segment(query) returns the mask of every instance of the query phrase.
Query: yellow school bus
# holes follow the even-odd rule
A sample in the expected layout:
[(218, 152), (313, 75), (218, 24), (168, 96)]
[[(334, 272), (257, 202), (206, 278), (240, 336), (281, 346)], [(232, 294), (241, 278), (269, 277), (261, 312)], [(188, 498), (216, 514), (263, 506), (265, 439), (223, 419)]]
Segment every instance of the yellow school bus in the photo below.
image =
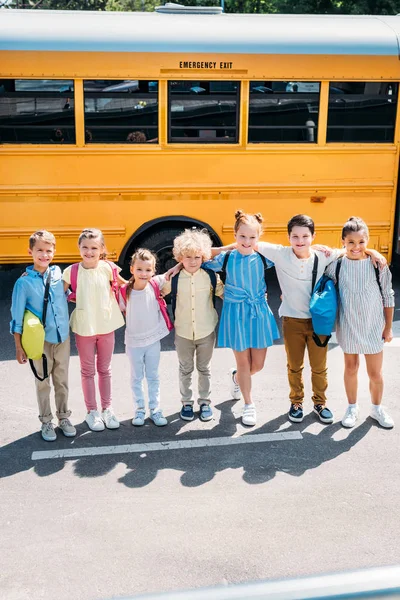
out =
[(170, 265), (172, 238), (185, 227), (207, 227), (216, 244), (231, 242), (235, 209), (264, 213), (266, 240), (285, 243), (287, 220), (296, 213), (308, 213), (316, 222), (319, 242), (338, 246), (343, 222), (353, 214), (362, 216), (370, 226), (371, 245), (395, 262), (400, 255), (398, 218), (396, 208), (400, 131), (398, 104), (400, 17), (197, 14), (175, 8), (175, 14), (29, 11), (0, 10), (0, 69), (0, 264), (25, 262), (28, 234), (41, 227), (56, 234), (58, 262), (70, 262), (78, 259), (77, 238), (81, 228), (92, 226), (103, 229), (110, 257), (123, 264), (138, 245), (157, 251), (162, 269)]

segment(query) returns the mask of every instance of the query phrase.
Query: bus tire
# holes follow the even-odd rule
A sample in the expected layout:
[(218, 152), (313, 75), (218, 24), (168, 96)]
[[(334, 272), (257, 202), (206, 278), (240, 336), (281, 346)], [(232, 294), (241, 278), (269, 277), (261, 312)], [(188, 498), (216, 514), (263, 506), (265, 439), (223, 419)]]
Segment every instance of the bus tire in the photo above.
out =
[(184, 226), (180, 227), (182, 228), (174, 227), (162, 229), (151, 233), (147, 236), (145, 235), (139, 239), (130, 253), (127, 258), (129, 266), (131, 255), (133, 254), (134, 250), (140, 247), (151, 250), (157, 257), (156, 273), (161, 273), (165, 272), (174, 266), (176, 262), (173, 258), (172, 250), (173, 246), (173, 241), (175, 237), (184, 231)]

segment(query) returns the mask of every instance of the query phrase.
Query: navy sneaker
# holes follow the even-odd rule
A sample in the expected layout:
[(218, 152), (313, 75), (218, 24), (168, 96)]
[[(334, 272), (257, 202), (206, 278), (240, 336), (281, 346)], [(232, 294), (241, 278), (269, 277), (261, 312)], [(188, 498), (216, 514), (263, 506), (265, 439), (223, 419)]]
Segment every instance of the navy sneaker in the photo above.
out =
[(302, 422), (304, 417), (303, 412), (303, 407), (302, 403), (292, 403), (291, 406), (288, 416), (289, 420), (296, 423), (298, 422)]
[(204, 421), (208, 421), (212, 419), (213, 417), (213, 412), (211, 406), (207, 404), (203, 404), (201, 405), (200, 406), (200, 412), (199, 417), (200, 415), (200, 420)]
[(327, 424), (329, 424), (333, 422), (333, 415), (332, 413), (326, 406), (321, 404), (316, 404), (318, 405), (314, 405), (314, 411), (318, 416), (321, 422)]
[(180, 418), (186, 421), (192, 421), (194, 418), (194, 413), (192, 405), (186, 404), (187, 405), (184, 404), (180, 412)]

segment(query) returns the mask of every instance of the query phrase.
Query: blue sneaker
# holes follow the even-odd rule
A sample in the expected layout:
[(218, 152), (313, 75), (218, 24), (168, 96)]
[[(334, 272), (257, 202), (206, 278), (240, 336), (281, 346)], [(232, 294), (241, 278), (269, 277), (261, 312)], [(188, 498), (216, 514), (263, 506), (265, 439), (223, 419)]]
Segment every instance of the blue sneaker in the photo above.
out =
[(329, 424), (333, 422), (333, 415), (331, 411), (324, 405), (320, 404), (315, 404), (314, 407), (313, 411), (317, 414), (319, 418), (322, 423)]
[(192, 421), (194, 418), (194, 413), (192, 405), (186, 404), (187, 405), (184, 404), (181, 409), (180, 414), (180, 418), (186, 421)]
[(211, 406), (207, 404), (201, 404), (200, 407), (199, 416), (201, 421), (210, 421), (213, 417), (213, 412)]
[(296, 423), (298, 422), (302, 422), (304, 417), (303, 412), (303, 407), (302, 403), (292, 403), (291, 406), (288, 416), (289, 420)]

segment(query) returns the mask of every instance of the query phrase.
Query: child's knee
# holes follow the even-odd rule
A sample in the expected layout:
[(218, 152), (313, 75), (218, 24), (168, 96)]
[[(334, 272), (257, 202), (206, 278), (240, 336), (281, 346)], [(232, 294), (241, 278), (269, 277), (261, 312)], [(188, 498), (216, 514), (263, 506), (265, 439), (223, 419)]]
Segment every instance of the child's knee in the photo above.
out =
[(369, 378), (371, 382), (371, 383), (378, 384), (382, 384), (383, 382), (383, 375), (381, 370), (377, 371), (374, 371), (369, 373)]

